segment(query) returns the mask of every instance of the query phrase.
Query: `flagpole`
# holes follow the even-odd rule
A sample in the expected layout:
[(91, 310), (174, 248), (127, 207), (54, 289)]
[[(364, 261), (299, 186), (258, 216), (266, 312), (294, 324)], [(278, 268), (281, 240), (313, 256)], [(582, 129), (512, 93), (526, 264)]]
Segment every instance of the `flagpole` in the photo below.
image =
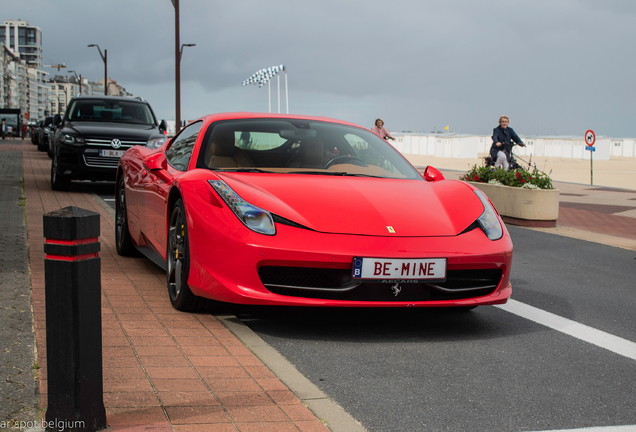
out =
[(271, 113), (271, 95), (270, 82), (268, 79), (268, 99), (269, 113)]
[(285, 88), (286, 102), (286, 106), (287, 114), (289, 114), (288, 96), (288, 89), (287, 76), (287, 72), (285, 68)]
[(277, 74), (277, 81), (278, 99), (278, 112), (280, 115), (281, 110), (280, 109), (280, 74)]

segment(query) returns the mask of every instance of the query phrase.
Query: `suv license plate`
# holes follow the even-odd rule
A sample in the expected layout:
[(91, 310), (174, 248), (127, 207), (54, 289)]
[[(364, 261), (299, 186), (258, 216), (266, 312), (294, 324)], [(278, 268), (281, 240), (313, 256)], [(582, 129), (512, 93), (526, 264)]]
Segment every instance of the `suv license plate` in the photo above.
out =
[(354, 257), (353, 262), (353, 273), (352, 277), (355, 279), (408, 280), (436, 280), (441, 281), (446, 279), (446, 258), (412, 259), (360, 258), (362, 257)]
[(125, 152), (125, 150), (100, 150), (100, 156), (105, 157), (121, 157)]

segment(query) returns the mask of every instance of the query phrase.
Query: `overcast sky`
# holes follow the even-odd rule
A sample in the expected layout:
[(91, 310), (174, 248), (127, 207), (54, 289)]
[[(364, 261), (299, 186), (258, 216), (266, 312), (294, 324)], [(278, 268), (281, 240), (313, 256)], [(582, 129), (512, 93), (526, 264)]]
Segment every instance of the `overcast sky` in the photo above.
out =
[[(592, 128), (599, 136), (636, 137), (636, 52), (636, 1), (630, 0), (401, 0), (387, 1), (365, 0), (237, 0), (231, 1), (181, 0), (181, 43), (196, 43), (196, 47), (184, 48), (181, 70), (182, 119), (192, 119), (214, 112), (235, 111), (268, 112), (268, 87), (242, 86), (242, 82), (259, 69), (284, 63), (288, 72), (290, 113), (335, 117), (370, 127), (379, 116), (391, 131), (428, 132), (450, 126), (451, 132), (489, 134), (502, 113), (509, 115), (514, 129), (521, 135), (542, 134), (579, 135)], [(0, 20), (21, 19), (42, 29), (45, 63), (68, 65), (59, 74), (74, 70), (93, 81), (103, 78), (103, 63), (93, 43), (108, 51), (108, 74), (128, 91), (149, 101), (160, 118), (175, 119), (174, 8), (170, 0), (2, 0)], [(277, 112), (276, 79), (272, 81), (272, 110)], [(283, 82), (281, 78), (281, 111), (285, 111)], [(55, 76), (57, 69), (48, 69)]]

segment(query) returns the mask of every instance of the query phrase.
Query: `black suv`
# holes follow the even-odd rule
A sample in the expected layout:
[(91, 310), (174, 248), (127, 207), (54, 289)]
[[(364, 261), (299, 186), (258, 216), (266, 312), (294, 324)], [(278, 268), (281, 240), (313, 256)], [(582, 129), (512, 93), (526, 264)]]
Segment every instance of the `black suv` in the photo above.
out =
[(156, 147), (166, 138), (165, 134), (167, 127), (165, 120), (158, 122), (149, 104), (141, 99), (95, 95), (75, 97), (71, 100), (63, 117), (59, 120), (54, 134), (50, 137), (53, 156), (51, 167), (51, 189), (56, 190), (66, 190), (72, 180), (103, 180), (114, 181), (119, 159), (128, 148), (137, 145)]

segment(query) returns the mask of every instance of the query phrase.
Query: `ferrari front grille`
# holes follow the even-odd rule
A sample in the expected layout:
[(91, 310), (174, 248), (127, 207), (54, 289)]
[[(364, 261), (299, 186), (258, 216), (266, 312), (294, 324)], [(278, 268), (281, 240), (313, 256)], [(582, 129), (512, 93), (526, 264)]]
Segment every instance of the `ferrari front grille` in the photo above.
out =
[(259, 269), (259, 275), (264, 286), (271, 292), (282, 295), (306, 298), (326, 299), (350, 301), (420, 301), (457, 300), (484, 296), (493, 292), (501, 280), (502, 271), (498, 269), (456, 270), (449, 270), (445, 282), (432, 284), (421, 282), (400, 284), (400, 293), (396, 296), (392, 289), (393, 283), (360, 282), (351, 280), (351, 269), (327, 269), (266, 266)]
[(271, 290), (271, 288), (286, 288), (325, 291), (332, 291), (341, 292), (355, 288), (360, 283), (351, 281), (351, 270), (347, 269), (301, 268), (303, 267), (283, 267), (265, 266), (258, 269), (259, 275), (264, 286)]
[(479, 270), (452, 270), (448, 272), (447, 278), (444, 283), (436, 283), (431, 285), (440, 290), (449, 292), (468, 291), (479, 289), (494, 289), (498, 284), (502, 275), (502, 271), (498, 269), (483, 269)]

